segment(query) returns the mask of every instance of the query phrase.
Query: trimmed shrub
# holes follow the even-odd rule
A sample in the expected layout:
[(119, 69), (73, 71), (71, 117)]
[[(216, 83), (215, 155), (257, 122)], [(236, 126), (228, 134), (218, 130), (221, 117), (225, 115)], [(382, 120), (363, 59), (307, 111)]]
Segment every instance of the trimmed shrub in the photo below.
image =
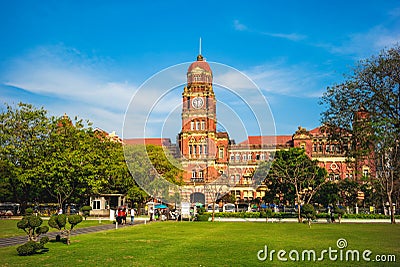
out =
[(23, 256), (28, 256), (40, 252), (38, 251), (44, 249), (44, 244), (46, 244), (49, 240), (49, 238), (47, 237), (42, 237), (40, 241), (40, 243), (32, 241), (28, 241), (28, 242), (18, 247), (17, 246), (17, 251), (18, 255)]
[(82, 222), (83, 219), (81, 215), (76, 214), (74, 215), (69, 215), (68, 217), (68, 221), (71, 225), (71, 230), (72, 230), (74, 226), (75, 226), (81, 222)]
[(40, 242), (42, 245), (43, 245), (49, 242), (49, 237), (45, 236), (43, 237), (41, 237)]
[(301, 209), (301, 215), (302, 217), (307, 219), (309, 227), (311, 227), (311, 220), (315, 219), (316, 217), (316, 212), (313, 206), (314, 205), (308, 204), (304, 204)]
[(35, 251), (36, 246), (36, 242), (32, 241), (28, 241), (28, 242), (18, 247), (17, 248), (18, 255), (22, 256), (26, 256), (34, 254), (36, 250)]
[(210, 217), (208, 214), (201, 214), (197, 215), (197, 221), (208, 221)]
[(32, 215), (34, 212), (35, 211), (31, 208), (27, 208), (25, 211), (25, 215)]
[(81, 209), (82, 212), (85, 219), (86, 221), (86, 219), (90, 214), (90, 210), (91, 212), (92, 208), (91, 206), (83, 206)]
[[(82, 216), (78, 214), (66, 216), (65, 214), (61, 214), (57, 215), (53, 215), (49, 220), (48, 225), (53, 228), (60, 230), (60, 235), (58, 235), (57, 241), (61, 240), (61, 236), (66, 238), (66, 242), (69, 246), (70, 242), (70, 235), (72, 230), (76, 225), (82, 221)], [(67, 227), (67, 221), (70, 225), (70, 227), (68, 230)]]

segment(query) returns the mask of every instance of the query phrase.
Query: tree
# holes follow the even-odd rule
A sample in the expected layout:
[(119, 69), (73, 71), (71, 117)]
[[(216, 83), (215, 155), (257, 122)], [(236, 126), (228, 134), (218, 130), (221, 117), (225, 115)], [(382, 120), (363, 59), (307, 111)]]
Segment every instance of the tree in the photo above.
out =
[(338, 183), (333, 182), (329, 181), (330, 182), (325, 183), (316, 194), (314, 199), (316, 203), (323, 205), (326, 209), (329, 205), (333, 205), (333, 204), (338, 202), (339, 200), (339, 188)]
[(41, 217), (30, 214), (25, 216), (17, 223), (17, 227), (20, 229), (24, 230), (27, 235), (28, 241), (34, 241), (34, 242), (38, 241), (38, 237), (42, 234), (44, 234), (48, 232), (49, 228), (48, 226), (42, 226), (40, 225), (44, 222), (41, 218)]
[(9, 192), (9, 194), (1, 194), (0, 201), (14, 201), (20, 203), (24, 207), (28, 201), (36, 201), (42, 197), (42, 193), (40, 180), (37, 179), (41, 177), (41, 171), (40, 166), (45, 159), (45, 154), (46, 142), (49, 135), (50, 121), (47, 116), (47, 112), (42, 108), (38, 109), (29, 104), (20, 103), (15, 107), (5, 104), (5, 109), (0, 114), (0, 185), (3, 191)]
[(215, 209), (214, 205), (216, 205), (216, 201), (221, 198), (229, 192), (229, 179), (226, 175), (222, 174), (216, 179), (211, 182), (204, 185), (205, 187), (205, 192), (209, 195), (212, 202), (213, 207), (212, 212), (212, 222), (214, 222), (215, 214)]
[(65, 115), (61, 118), (53, 118), (53, 121), (50, 135), (47, 141), (46, 155), (46, 159), (42, 164), (42, 175), (40, 176), (43, 183), (43, 187), (48, 193), (48, 194), (56, 199), (61, 208), (67, 200), (74, 199), (80, 199), (94, 193), (101, 191), (106, 185), (106, 179), (100, 172), (104, 165), (104, 156), (105, 150), (101, 141), (93, 132), (90, 128), (86, 128), (81, 120), (75, 119), (75, 124)]
[(326, 176), (327, 174), (325, 169), (318, 166), (317, 162), (310, 159), (301, 148), (291, 148), (288, 150), (280, 150), (276, 152), (274, 160), (265, 182), (267, 185), (269, 179), (276, 179), (282, 184), (289, 184), (293, 186), (297, 204), (298, 206), (298, 221), (301, 222), (300, 204), (304, 203), (308, 204), (317, 191), (327, 182)]
[(314, 205), (308, 204), (304, 204), (301, 208), (301, 214), (303, 217), (307, 219), (308, 225), (310, 229), (311, 226), (311, 220), (314, 220), (316, 217), (316, 212), (313, 206)]
[[(357, 202), (358, 193), (359, 189), (359, 184), (355, 181), (347, 178), (347, 179), (342, 180), (338, 183), (340, 195), (339, 200), (343, 205), (348, 206), (354, 206)], [(334, 202), (331, 203), (334, 204)]]
[(81, 209), (82, 212), (85, 219), (85, 221), (90, 214), (90, 210), (92, 210), (92, 207), (90, 206), (83, 206)]
[[(179, 202), (179, 189), (177, 185), (182, 184), (182, 170), (178, 162), (170, 155), (168, 151), (164, 151), (162, 147), (151, 145), (124, 145), (124, 151), (125, 159), (131, 176), (125, 180), (125, 184), (126, 188), (130, 188), (127, 192), (133, 197), (145, 198), (144, 190), (149, 195), (165, 202), (172, 203)], [(143, 190), (136, 187), (140, 186)]]
[(18, 228), (23, 230), (27, 234), (28, 242), (18, 247), (17, 246), (17, 250), (18, 254), (23, 256), (35, 254), (38, 250), (44, 250), (44, 244), (48, 242), (50, 238), (46, 237), (41, 237), (38, 243), (39, 236), (48, 232), (49, 228), (48, 226), (42, 226), (43, 221), (40, 217), (33, 215), (33, 209), (27, 209), (26, 214), (17, 224)]
[[(328, 87), (322, 98), (321, 104), (325, 105), (326, 109), (322, 115), (322, 121), (332, 129), (343, 129), (344, 131), (337, 131), (338, 137), (342, 137), (340, 133), (345, 131), (351, 134), (352, 149), (348, 151), (349, 157), (362, 157), (367, 160), (372, 160), (376, 165), (376, 178), (380, 187), (385, 193), (387, 201), (390, 206), (391, 222), (395, 223), (393, 199), (397, 194), (395, 185), (399, 182), (400, 168), (400, 94), (399, 88), (400, 80), (400, 48), (398, 44), (393, 47), (385, 50), (378, 55), (358, 62), (351, 75), (346, 76), (347, 80), (342, 83)], [(363, 116), (359, 117), (360, 111)]]
[[(66, 242), (68, 246), (70, 243), (70, 235), (74, 227), (82, 221), (82, 216), (77, 214), (73, 215), (57, 214), (59, 215), (55, 215), (51, 216), (48, 222), (49, 226), (53, 228), (60, 230), (61, 236), (66, 238)], [(70, 223), (70, 227), (68, 228), (66, 223)]]

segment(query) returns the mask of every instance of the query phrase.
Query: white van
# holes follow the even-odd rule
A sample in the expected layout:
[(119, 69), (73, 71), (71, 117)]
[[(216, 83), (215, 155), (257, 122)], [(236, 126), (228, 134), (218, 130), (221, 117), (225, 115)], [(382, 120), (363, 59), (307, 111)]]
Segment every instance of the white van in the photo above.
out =
[(207, 208), (207, 212), (211, 212), (212, 214), (213, 210), (213, 205), (214, 207), (214, 213), (218, 213), (219, 211), (219, 205), (217, 204), (208, 204)]
[(235, 205), (231, 203), (226, 203), (228, 204), (224, 204), (223, 208), (223, 212), (235, 212), (236, 210), (236, 209)]

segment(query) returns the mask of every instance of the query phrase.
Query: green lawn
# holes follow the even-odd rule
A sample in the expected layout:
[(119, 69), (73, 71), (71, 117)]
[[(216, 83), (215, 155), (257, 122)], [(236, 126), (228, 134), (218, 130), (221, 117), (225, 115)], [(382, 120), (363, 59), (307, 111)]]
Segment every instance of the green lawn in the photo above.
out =
[[(0, 219), (0, 238), (10, 237), (13, 236), (26, 235), (24, 231), (22, 230), (17, 228), (17, 223), (19, 220), (2, 219), (1, 221)], [(99, 225), (99, 221), (97, 220), (84, 220), (75, 227), (77, 228), (86, 227)], [(102, 222), (103, 224), (107, 223), (111, 223), (110, 222), (109, 220), (102, 220), (101, 224)], [(43, 224), (41, 225), (48, 225), (47, 222), (49, 220), (44, 220)], [(57, 231), (57, 229), (52, 228), (51, 227), (49, 231)]]
[[(300, 252), (300, 259), (302, 250), (315, 250), (318, 259), (322, 250), (337, 249), (345, 254), (347, 250), (359, 250), (361, 254), (365, 250), (372, 250), (370, 258), (375, 259), (376, 254), (394, 254), (398, 263), (400, 259), (400, 225), (378, 224), (314, 224), (310, 230), (305, 224), (289, 223), (276, 223), (190, 222), (159, 222), (71, 237), (73, 243), (69, 246), (53, 242), (46, 244), (49, 251), (43, 254), (23, 257), (17, 255), (15, 247), (0, 248), (0, 266), (135, 266), (278, 266), (296, 266), (310, 264), (318, 266), (396, 266), (396, 263), (384, 264), (375, 262), (355, 261), (347, 262), (343, 260), (330, 261), (327, 253), (323, 262), (293, 262), (289, 258), (287, 262), (280, 262), (275, 252), (273, 260), (259, 261), (256, 253), (268, 245), (268, 251), (275, 250), (283, 250), (287, 251), (286, 258), (291, 250), (296, 250)], [(340, 238), (346, 239), (348, 246), (343, 249), (338, 249), (336, 242)]]

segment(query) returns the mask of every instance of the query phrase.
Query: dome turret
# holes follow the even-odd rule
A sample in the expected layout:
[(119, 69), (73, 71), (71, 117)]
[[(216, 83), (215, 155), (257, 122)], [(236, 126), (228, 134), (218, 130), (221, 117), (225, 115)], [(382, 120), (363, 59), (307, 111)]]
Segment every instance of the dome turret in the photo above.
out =
[(187, 83), (188, 85), (192, 83), (204, 83), (211, 84), (212, 82), (212, 72), (210, 67), (208, 63), (206, 62), (201, 54), (200, 53), (197, 57), (197, 61), (194, 62), (189, 66), (187, 74)]

